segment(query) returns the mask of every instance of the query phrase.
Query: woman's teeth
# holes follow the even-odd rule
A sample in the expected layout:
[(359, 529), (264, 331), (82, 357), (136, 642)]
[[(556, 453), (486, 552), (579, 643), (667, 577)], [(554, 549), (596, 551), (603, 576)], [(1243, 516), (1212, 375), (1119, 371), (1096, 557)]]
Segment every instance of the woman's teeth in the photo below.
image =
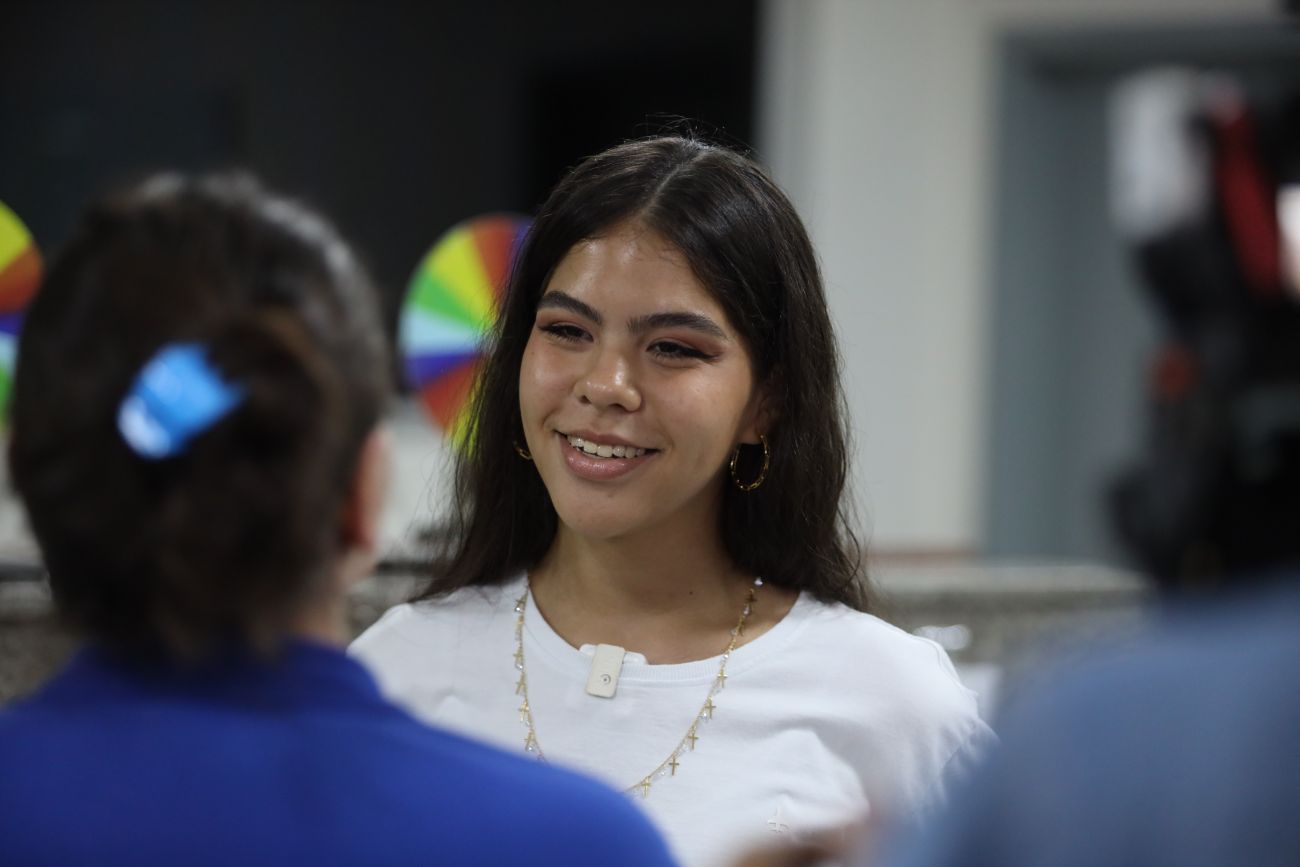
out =
[(645, 454), (647, 449), (638, 447), (618, 445), (599, 445), (575, 436), (567, 436), (568, 441), (571, 446), (589, 455), (604, 458), (634, 458)]

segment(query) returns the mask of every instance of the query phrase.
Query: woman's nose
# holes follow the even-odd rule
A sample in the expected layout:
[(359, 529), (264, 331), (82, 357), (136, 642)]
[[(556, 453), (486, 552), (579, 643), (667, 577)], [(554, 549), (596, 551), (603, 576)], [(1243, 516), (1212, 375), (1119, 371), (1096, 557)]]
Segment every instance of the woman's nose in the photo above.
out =
[(633, 375), (633, 366), (623, 353), (611, 348), (606, 348), (592, 354), (591, 364), (578, 379), (575, 389), (580, 401), (602, 409), (616, 406), (628, 411), (635, 411), (641, 404), (641, 396)]

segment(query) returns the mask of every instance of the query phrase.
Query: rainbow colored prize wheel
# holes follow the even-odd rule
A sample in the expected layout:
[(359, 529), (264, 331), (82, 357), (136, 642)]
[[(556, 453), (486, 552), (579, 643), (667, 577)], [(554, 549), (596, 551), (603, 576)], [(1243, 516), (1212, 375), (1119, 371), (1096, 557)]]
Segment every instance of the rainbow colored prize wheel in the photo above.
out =
[(531, 222), (526, 218), (512, 215), (490, 215), (462, 222), (439, 238), (414, 273), (409, 284), (399, 323), (399, 344), (408, 381), (439, 428), (458, 441), (465, 424), (466, 405), (480, 365), (481, 344), (497, 315), (511, 265)]
[(18, 335), (26, 306), (38, 288), (42, 272), (42, 260), (25, 225), (4, 203), (0, 201), (0, 421), (7, 417), (7, 407), (14, 369)]

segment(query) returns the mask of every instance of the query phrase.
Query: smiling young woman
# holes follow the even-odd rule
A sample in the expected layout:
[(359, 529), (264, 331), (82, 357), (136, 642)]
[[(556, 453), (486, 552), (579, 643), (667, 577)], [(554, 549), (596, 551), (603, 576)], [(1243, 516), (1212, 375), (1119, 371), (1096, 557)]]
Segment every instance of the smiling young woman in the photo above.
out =
[(847, 439), (833, 332), (811, 243), (789, 201), (755, 162), (723, 148), (671, 136), (633, 142), (592, 157), (561, 182), (541, 210), (518, 261), (473, 408), (473, 435), (457, 466), (455, 532), (421, 600), (392, 610), (353, 646), (393, 696), (426, 718), (591, 773), (625, 789), (655, 818), (686, 865), (722, 864), (769, 833), (814, 833), (841, 826), (871, 811), (898, 814), (917, 810), (939, 793), (945, 766), (970, 754), (988, 734), (941, 649), (870, 616), (855, 543), (843, 516)]

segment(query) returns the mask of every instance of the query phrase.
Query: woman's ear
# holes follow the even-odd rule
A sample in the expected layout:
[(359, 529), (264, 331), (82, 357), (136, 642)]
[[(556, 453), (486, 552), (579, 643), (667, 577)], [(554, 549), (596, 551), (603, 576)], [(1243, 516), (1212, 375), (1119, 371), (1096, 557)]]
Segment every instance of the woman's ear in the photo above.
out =
[(372, 560), (378, 554), (383, 512), (389, 488), (391, 452), (391, 436), (386, 428), (380, 424), (367, 435), (360, 451), (343, 510), (340, 530), (342, 546), (346, 552), (361, 554)]
[(750, 401), (742, 427), (739, 442), (747, 444), (758, 444), (760, 440), (760, 434), (768, 434), (777, 420), (774, 402), (771, 398), (771, 391), (766, 385), (755, 389)]

